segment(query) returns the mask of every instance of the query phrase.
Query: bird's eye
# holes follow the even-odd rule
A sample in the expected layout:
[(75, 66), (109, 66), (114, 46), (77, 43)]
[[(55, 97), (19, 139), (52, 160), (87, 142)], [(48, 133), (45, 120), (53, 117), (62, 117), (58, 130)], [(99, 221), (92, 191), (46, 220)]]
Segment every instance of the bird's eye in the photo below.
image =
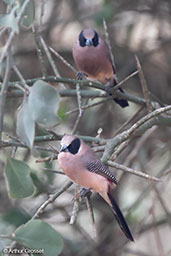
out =
[(79, 151), (80, 145), (81, 143), (79, 138), (77, 138), (73, 140), (71, 144), (67, 147), (70, 153), (75, 154)]
[(96, 47), (99, 43), (99, 37), (96, 31), (95, 30), (95, 34), (93, 40), (92, 38), (93, 44), (93, 46)]
[(79, 40), (80, 44), (81, 47), (85, 47), (86, 45), (86, 40), (83, 34), (83, 32), (82, 30), (79, 36)]

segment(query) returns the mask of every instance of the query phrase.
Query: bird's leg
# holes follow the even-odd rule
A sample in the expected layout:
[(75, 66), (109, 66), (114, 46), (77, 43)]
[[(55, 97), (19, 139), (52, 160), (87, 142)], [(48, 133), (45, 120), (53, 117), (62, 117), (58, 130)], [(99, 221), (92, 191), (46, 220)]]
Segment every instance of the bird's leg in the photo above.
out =
[(81, 189), (80, 187), (79, 195), (77, 196), (82, 197), (86, 197), (86, 196), (90, 197), (92, 193), (91, 190), (92, 189), (87, 189), (82, 187)]
[(112, 87), (110, 81), (107, 81), (105, 85), (105, 91), (110, 95), (112, 95)]
[(78, 72), (76, 75), (76, 79), (79, 80), (83, 80), (84, 75), (83, 72)]

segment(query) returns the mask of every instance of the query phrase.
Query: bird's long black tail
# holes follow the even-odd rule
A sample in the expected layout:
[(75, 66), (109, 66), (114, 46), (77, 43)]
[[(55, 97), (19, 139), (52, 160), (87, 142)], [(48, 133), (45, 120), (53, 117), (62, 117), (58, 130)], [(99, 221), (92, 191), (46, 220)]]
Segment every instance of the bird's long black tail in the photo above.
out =
[[(124, 99), (114, 98), (113, 100), (123, 108), (128, 107), (126, 106), (130, 106), (129, 105), (128, 101)], [(121, 88), (117, 89), (122, 93), (124, 94), (124, 90)], [(115, 78), (114, 80), (114, 84), (112, 85), (116, 86), (117, 84), (117, 82)], [(110, 88), (109, 89), (107, 85), (106, 91), (108, 91)], [(108, 94), (112, 96), (112, 93), (108, 92), (110, 93)]]
[[(128, 101), (124, 99), (114, 98), (114, 101), (118, 104), (123, 108), (124, 108), (128, 106), (129, 106), (129, 105)], [(124, 94), (124, 90), (121, 88), (117, 89), (122, 93)]]
[(120, 227), (123, 232), (128, 239), (132, 241), (134, 241), (133, 237), (129, 228), (121, 211), (116, 203), (114, 199), (110, 193), (107, 193), (110, 201), (112, 205), (112, 210)]

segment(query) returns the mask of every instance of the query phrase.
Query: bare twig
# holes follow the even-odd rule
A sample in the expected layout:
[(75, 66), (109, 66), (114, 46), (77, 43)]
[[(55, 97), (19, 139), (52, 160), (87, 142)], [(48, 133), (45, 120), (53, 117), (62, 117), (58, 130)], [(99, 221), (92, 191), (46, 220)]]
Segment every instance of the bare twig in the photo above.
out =
[(44, 54), (41, 47), (40, 38), (40, 34), (39, 36), (37, 25), (36, 27), (33, 23), (32, 27), (32, 31), (34, 36), (36, 47), (37, 53), (40, 63), (42, 73), (43, 77), (46, 77), (47, 75), (47, 71), (45, 62), (44, 58)]
[[(90, 104), (85, 105), (81, 107), (83, 109), (81, 110), (91, 108), (98, 105), (102, 104), (109, 100), (113, 100), (113, 96), (109, 96), (109, 97), (103, 99), (103, 100)], [(69, 115), (71, 114), (79, 111), (79, 108), (75, 108), (75, 109), (69, 111), (64, 114)]]
[(140, 62), (137, 56), (135, 55), (137, 66), (137, 68), (139, 72), (139, 76), (142, 87), (144, 97), (146, 101), (146, 104), (148, 112), (151, 112), (152, 110), (152, 106), (151, 104), (149, 91), (147, 85), (142, 69)]
[(80, 204), (78, 200), (78, 199), (79, 198), (75, 199), (73, 207), (71, 216), (70, 220), (70, 224), (73, 225), (75, 222), (78, 215), (79, 210), (79, 206)]
[(138, 112), (137, 110), (133, 116), (132, 116), (121, 126), (119, 128), (114, 134), (114, 135), (111, 136), (114, 137), (119, 133), (130, 123), (140, 114), (144, 107), (145, 106), (141, 106), (138, 110)]
[(156, 218), (154, 210), (154, 207), (151, 207), (151, 212), (150, 210), (152, 217), (152, 221), (154, 226), (154, 230), (153, 228), (154, 232), (156, 241), (156, 245), (158, 249), (159, 253), (160, 256), (164, 256), (165, 255), (164, 252), (164, 248), (163, 248), (159, 232), (158, 227), (157, 225), (156, 227)]
[(166, 171), (163, 175), (164, 176), (171, 174), (171, 168), (170, 168), (167, 170)]
[(77, 70), (69, 63), (56, 51), (51, 47), (49, 47), (50, 51), (57, 57), (68, 67), (76, 74), (77, 72)]
[(80, 203), (79, 200), (79, 195), (78, 188), (79, 186), (77, 185), (75, 189), (75, 194), (73, 207), (72, 212), (70, 219), (70, 223), (72, 226), (75, 222), (78, 215)]
[(138, 171), (137, 171), (133, 169), (117, 163), (111, 161), (107, 161), (107, 165), (108, 165), (117, 169), (121, 170), (125, 172), (127, 172), (134, 175), (147, 179), (153, 181), (161, 181), (161, 180), (155, 177), (149, 175), (145, 173)]
[[(102, 161), (106, 162), (110, 157), (113, 152), (115, 147), (119, 145), (126, 140), (136, 136), (137, 135), (138, 135), (140, 129), (150, 120), (152, 120), (158, 116), (170, 110), (171, 110), (171, 105), (169, 105), (169, 106), (161, 108), (158, 109), (148, 114), (135, 123), (132, 127), (127, 130), (116, 136), (112, 139), (108, 140), (106, 146), (102, 159)], [(149, 126), (145, 126), (146, 131), (149, 127)], [(149, 125), (149, 123), (147, 124)]]
[(85, 197), (85, 198), (87, 206), (88, 211), (90, 215), (92, 227), (93, 233), (93, 237), (96, 238), (97, 236), (96, 228), (95, 224), (95, 220), (94, 216), (93, 207), (91, 201), (91, 199), (89, 195), (88, 195), (86, 196)]
[(76, 85), (77, 99), (78, 105), (79, 113), (73, 128), (72, 133), (73, 134), (76, 132), (77, 128), (83, 113), (82, 109), (81, 96), (80, 89), (80, 85), (78, 82)]
[(41, 5), (40, 18), (40, 23), (41, 27), (43, 23), (42, 21), (43, 15), (44, 17), (45, 4), (45, 0), (41, 0)]
[(48, 200), (47, 200), (44, 202), (42, 204), (38, 209), (34, 215), (33, 215), (32, 219), (35, 219), (39, 217), (44, 211), (47, 206), (52, 203), (64, 192), (74, 183), (70, 181), (65, 185), (65, 186), (58, 191), (51, 195), (50, 194)]
[(112, 155), (110, 159), (113, 161), (115, 161), (117, 158), (129, 144), (131, 140), (127, 140), (125, 141), (118, 146), (118, 148), (116, 148), (116, 149)]
[(40, 40), (46, 54), (50, 64), (56, 77), (60, 77), (59, 71), (58, 70), (53, 59), (52, 58), (51, 54), (48, 47), (45, 42), (42, 36), (40, 36)]
[(26, 93), (30, 92), (29, 91), (29, 86), (27, 85), (25, 80), (21, 73), (15, 64), (13, 64), (13, 69), (16, 73), (19, 78), (20, 79)]
[(44, 162), (55, 160), (57, 159), (57, 156), (54, 156), (53, 158), (50, 156), (47, 157), (39, 159), (36, 160), (35, 163), (39, 163)]
[[(0, 64), (1, 64), (8, 50), (11, 45), (11, 44), (16, 32), (15, 31), (11, 31), (8, 38), (6, 43), (3, 49), (2, 53), (0, 57)], [(24, 12), (27, 6), (31, 0), (25, 0), (23, 4), (16, 19), (17, 23), (17, 25), (19, 25), (23, 14), (24, 14)]]
[(167, 208), (163, 199), (160, 192), (159, 193), (158, 189), (156, 185), (152, 183), (151, 185), (152, 185), (153, 190), (154, 190), (159, 201), (165, 213), (168, 220), (168, 223), (170, 226), (171, 229), (171, 214), (170, 214), (168, 209)]
[(110, 42), (108, 30), (106, 21), (103, 17), (103, 25), (105, 33), (105, 37), (109, 48), (111, 60), (112, 60), (112, 64), (114, 68), (115, 72), (116, 73), (117, 73), (116, 68), (115, 61), (114, 60), (114, 56), (112, 50), (111, 43)]
[(130, 165), (130, 164), (133, 160), (136, 156), (137, 157), (139, 151), (142, 146), (149, 137), (153, 134), (157, 127), (158, 126), (153, 126), (153, 127), (146, 131), (138, 141), (134, 148), (127, 157), (124, 163), (126, 165)]
[(48, 172), (57, 173), (55, 174), (65, 175), (65, 173), (61, 171), (57, 171), (52, 169), (47, 168), (43, 168), (43, 167), (40, 169), (47, 171)]
[[(112, 92), (118, 91), (116, 90), (121, 87), (122, 84), (122, 88), (124, 86), (127, 84), (124, 82), (128, 81), (128, 80), (138, 74), (139, 71), (136, 71), (134, 72), (129, 75), (124, 79), (116, 85), (111, 89), (111, 93)], [(125, 83), (125, 85), (123, 84)]]
[(128, 253), (128, 255), (142, 256), (151, 256), (151, 254), (147, 254), (141, 251), (134, 250), (129, 248), (125, 248), (124, 251), (126, 253)]
[(0, 38), (4, 32), (9, 28), (7, 27), (2, 27), (4, 28), (0, 28)]
[(0, 93), (0, 144), (1, 146), (2, 134), (3, 128), (4, 114), (4, 110), (6, 98), (7, 91), (8, 85), (9, 80), (10, 80), (12, 64), (12, 58), (11, 49), (10, 46), (7, 50), (8, 55), (7, 56), (7, 63), (6, 67), (5, 74), (2, 86)]

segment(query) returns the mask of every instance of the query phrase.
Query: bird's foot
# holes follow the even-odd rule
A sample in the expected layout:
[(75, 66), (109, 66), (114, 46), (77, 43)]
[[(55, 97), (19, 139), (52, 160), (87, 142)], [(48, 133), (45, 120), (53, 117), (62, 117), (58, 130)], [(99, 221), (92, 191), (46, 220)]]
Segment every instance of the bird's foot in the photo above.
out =
[(79, 195), (79, 197), (90, 197), (92, 193), (91, 190), (92, 189), (80, 188)]
[(83, 72), (78, 72), (76, 75), (76, 79), (79, 80), (83, 80), (84, 75)]
[(112, 95), (112, 88), (114, 87), (112, 87), (110, 82), (108, 81), (105, 85), (105, 91), (110, 95)]

